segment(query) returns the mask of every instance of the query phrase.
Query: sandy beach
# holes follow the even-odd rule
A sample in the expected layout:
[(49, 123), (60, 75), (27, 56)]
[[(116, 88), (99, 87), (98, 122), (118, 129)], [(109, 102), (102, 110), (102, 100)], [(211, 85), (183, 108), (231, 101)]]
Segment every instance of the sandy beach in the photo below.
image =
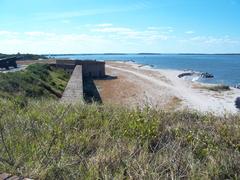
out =
[(238, 112), (234, 103), (236, 98), (240, 96), (240, 89), (231, 88), (229, 91), (223, 91), (219, 92), (213, 91), (203, 88), (206, 84), (181, 79), (177, 77), (183, 71), (159, 69), (155, 69), (130, 62), (118, 62), (112, 61), (110, 62), (106, 62), (106, 74), (114, 78), (109, 78), (109, 80), (96, 80), (95, 82), (101, 96), (103, 103), (109, 103), (118, 104), (131, 107), (138, 106), (142, 106), (146, 105), (161, 109), (175, 110), (182, 109), (190, 109), (202, 112), (210, 112), (216, 114), (234, 113)]

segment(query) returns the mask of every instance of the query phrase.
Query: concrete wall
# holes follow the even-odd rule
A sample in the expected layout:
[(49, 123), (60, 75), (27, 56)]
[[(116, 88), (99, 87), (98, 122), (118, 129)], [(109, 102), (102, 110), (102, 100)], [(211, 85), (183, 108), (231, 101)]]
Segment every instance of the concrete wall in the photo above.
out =
[(105, 76), (105, 63), (83, 63), (83, 76), (85, 77), (89, 77), (100, 78)]
[(77, 103), (82, 103), (84, 102), (83, 97), (83, 82), (82, 71), (82, 67), (81, 65), (77, 65), (74, 70), (72, 75), (69, 81), (61, 99), (61, 102), (66, 103), (74, 104)]
[(56, 65), (57, 67), (61, 67), (65, 69), (72, 69), (77, 65), (81, 65), (83, 70), (83, 76), (86, 77), (101, 78), (105, 76), (105, 62), (96, 61), (84, 60), (56, 60)]

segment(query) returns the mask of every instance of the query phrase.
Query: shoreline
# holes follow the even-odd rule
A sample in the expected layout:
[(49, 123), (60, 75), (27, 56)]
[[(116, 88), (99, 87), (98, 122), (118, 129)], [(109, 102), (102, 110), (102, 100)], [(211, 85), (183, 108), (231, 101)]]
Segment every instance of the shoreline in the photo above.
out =
[[(104, 61), (106, 62), (110, 62), (115, 63), (113, 62), (121, 63), (125, 63), (134, 64), (138, 66), (140, 68), (145, 68), (150, 70), (163, 71), (174, 71), (179, 73), (178, 75), (182, 73), (188, 72), (201, 73), (205, 73), (204, 71), (198, 71), (191, 69), (182, 70), (178, 69), (164, 68), (159, 68), (154, 65), (149, 64), (145, 64), (137, 63), (136, 61), (132, 60), (120, 61), (122, 60), (115, 60), (117, 61), (111, 60), (113, 61)], [(235, 87), (235, 86), (222, 83), (223, 84), (219, 83), (214, 83), (204, 82), (197, 80), (190, 80), (186, 78), (181, 78), (179, 79), (183, 79), (187, 81), (195, 82), (199, 83), (203, 85), (207, 85), (211, 86), (212, 84), (212, 86), (217, 85), (225, 85), (231, 87), (229, 88), (240, 89)], [(200, 76), (196, 76), (199, 77), (200, 79)], [(209, 72), (205, 72), (207, 73)]]
[[(185, 71), (169, 69), (162, 69), (154, 68), (150, 66), (136, 63), (132, 61), (106, 61), (106, 69), (108, 75), (117, 75), (120, 79), (109, 82), (103, 82), (100, 80), (95, 81), (103, 98), (103, 102), (120, 104), (130, 106), (134, 106), (144, 104), (144, 98), (147, 98), (147, 104), (163, 109), (169, 109), (173, 110), (184, 109), (191, 109), (203, 112), (208, 112), (216, 114), (235, 113), (239, 111), (235, 106), (234, 101), (240, 94), (240, 90), (235, 88), (231, 87), (229, 91), (219, 92), (213, 92), (200, 87), (203, 86), (213, 86), (217, 84), (211, 84), (200, 82), (185, 80), (176, 76)], [(109, 83), (115, 83), (114, 87)], [(112, 91), (118, 91), (118, 93), (110, 92)], [(172, 107), (168, 107), (170, 103)]]

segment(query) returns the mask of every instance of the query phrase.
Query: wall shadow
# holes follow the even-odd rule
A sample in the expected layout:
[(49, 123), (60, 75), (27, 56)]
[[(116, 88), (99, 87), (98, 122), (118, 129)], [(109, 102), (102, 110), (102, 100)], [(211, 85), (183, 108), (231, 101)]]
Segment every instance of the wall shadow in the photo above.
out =
[(86, 103), (92, 103), (96, 102), (101, 104), (102, 102), (102, 100), (99, 92), (97, 88), (95, 82), (94, 84), (94, 80), (112, 80), (117, 79), (117, 76), (111, 76), (107, 75), (101, 78), (97, 78), (85, 77), (83, 79), (83, 89), (84, 99)]
[(96, 80), (113, 80), (119, 78), (116, 76), (105, 75), (104, 77), (98, 78), (93, 78)]
[(90, 103), (96, 102), (101, 103), (102, 103), (102, 100), (97, 88), (94, 82), (94, 79), (92, 78), (84, 78), (83, 81), (83, 90), (84, 98), (85, 102)]

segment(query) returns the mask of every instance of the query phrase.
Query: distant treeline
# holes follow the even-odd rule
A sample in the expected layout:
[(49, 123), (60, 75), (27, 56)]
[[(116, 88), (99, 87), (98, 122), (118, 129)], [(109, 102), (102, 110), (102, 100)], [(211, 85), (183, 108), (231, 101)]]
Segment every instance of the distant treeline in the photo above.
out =
[(0, 59), (3, 58), (5, 58), (15, 56), (20, 56), (21, 58), (21, 60), (35, 60), (44, 59), (48, 59), (47, 56), (42, 55), (30, 54), (19, 54), (21, 53), (15, 54), (4, 54), (0, 53)]

